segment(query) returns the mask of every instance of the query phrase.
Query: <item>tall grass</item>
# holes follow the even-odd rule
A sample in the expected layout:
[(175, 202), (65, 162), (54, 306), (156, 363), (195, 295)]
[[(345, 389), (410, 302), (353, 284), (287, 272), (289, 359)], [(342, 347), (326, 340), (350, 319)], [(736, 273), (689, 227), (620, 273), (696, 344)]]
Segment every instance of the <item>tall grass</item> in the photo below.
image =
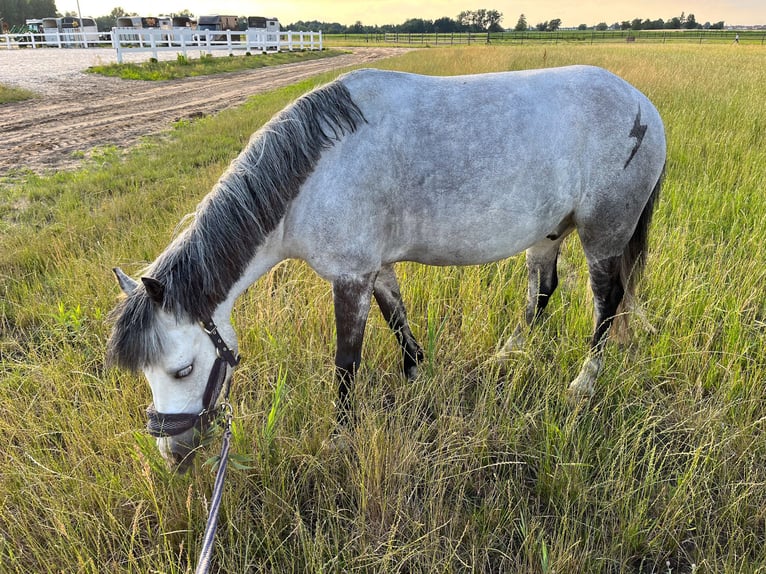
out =
[[(482, 267), (441, 269), (405, 264), (398, 267), (413, 327), (429, 355), (418, 381), (407, 383), (399, 376), (398, 350), (379, 313), (372, 312), (357, 392), (360, 425), (342, 441), (328, 442), (334, 426), (332, 364), (334, 329), (329, 288), (302, 263), (286, 262), (244, 296), (235, 313), (244, 360), (235, 377), (234, 448), (246, 468), (229, 474), (215, 558), (220, 572), (673, 572), (766, 572), (766, 359), (766, 277), (764, 216), (766, 73), (761, 50), (744, 47), (654, 46), (429, 49), (384, 62), (381, 66), (431, 74), (452, 74), (583, 63), (607, 66), (647, 93), (664, 116), (670, 146), (666, 182), (653, 226), (648, 270), (640, 292), (646, 317), (656, 332), (637, 327), (633, 342), (622, 350), (612, 345), (593, 401), (575, 409), (566, 403), (565, 389), (585, 354), (592, 321), (583, 256), (574, 237), (566, 243), (561, 263), (561, 283), (546, 320), (504, 374), (488, 358), (521, 317), (526, 283), (522, 257)], [(28, 179), (3, 189), (0, 213), (1, 343), (0, 572), (189, 572), (194, 568), (213, 475), (201, 465), (186, 477), (169, 475), (142, 429), (149, 392), (143, 380), (104, 367), (105, 315), (118, 293), (108, 269), (117, 263), (136, 273), (165, 247), (180, 217), (191, 210), (256, 128), (315, 81), (253, 98), (240, 108), (176, 128), (165, 141), (141, 147), (124, 160), (108, 154), (80, 171)]]
[(271, 66), (319, 59), (336, 56), (343, 53), (335, 50), (316, 51), (285, 52), (253, 55), (249, 52), (241, 56), (215, 57), (211, 54), (204, 54), (199, 58), (189, 58), (179, 53), (175, 61), (158, 61), (154, 59), (142, 63), (108, 64), (89, 67), (87, 71), (92, 73), (132, 80), (140, 80), (159, 81), (255, 69)]
[(0, 84), (0, 105), (7, 103), (22, 101), (32, 98), (34, 94), (28, 90), (6, 85)]

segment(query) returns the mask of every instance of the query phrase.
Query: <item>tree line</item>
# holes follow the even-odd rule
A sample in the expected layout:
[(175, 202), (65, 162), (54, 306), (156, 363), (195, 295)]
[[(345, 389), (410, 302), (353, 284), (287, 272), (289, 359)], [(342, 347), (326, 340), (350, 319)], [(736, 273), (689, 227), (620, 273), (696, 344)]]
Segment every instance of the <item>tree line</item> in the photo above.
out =
[(0, 0), (0, 19), (10, 27), (17, 26), (21, 26), (25, 24), (26, 19), (41, 18), (52, 16), (57, 12), (55, 0)]
[[(583, 30), (593, 29), (598, 31), (615, 30), (670, 30), (693, 29), (723, 29), (725, 25), (724, 21), (713, 23), (707, 22), (703, 24), (698, 23), (694, 14), (685, 15), (682, 11), (681, 16), (674, 16), (666, 21), (661, 18), (654, 20), (637, 18), (614, 23), (610, 25), (605, 22), (599, 23), (592, 27), (581, 23), (576, 29)], [(554, 32), (562, 27), (562, 19), (555, 19), (538, 23), (533, 26), (529, 25), (525, 15), (521, 14), (513, 30), (519, 32), (532, 30), (542, 32)]]
[(315, 21), (299, 21), (291, 24), (286, 28), (320, 31), (326, 34), (337, 34), (410, 33), (454, 33), (477, 32), (501, 32), (505, 30), (500, 24), (503, 18), (503, 14), (497, 10), (479, 9), (472, 11), (462, 11), (455, 19), (447, 16), (433, 20), (417, 18), (408, 19), (400, 24), (368, 26), (359, 21), (349, 26), (335, 22), (331, 23)]

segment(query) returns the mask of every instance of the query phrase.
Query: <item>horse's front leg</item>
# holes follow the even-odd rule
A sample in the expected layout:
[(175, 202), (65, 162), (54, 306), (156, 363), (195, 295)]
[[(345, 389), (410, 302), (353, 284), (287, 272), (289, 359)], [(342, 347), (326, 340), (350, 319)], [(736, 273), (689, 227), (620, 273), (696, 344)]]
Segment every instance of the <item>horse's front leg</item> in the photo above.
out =
[(338, 382), (338, 399), (336, 416), (340, 425), (347, 426), (353, 421), (354, 413), (353, 403), (351, 397), (355, 375), (361, 364), (361, 356), (364, 333), (371, 302), (376, 272), (363, 275), (344, 275), (336, 278), (333, 282), (333, 294), (337, 342), (335, 360), (336, 377)]
[(527, 304), (525, 312), (525, 325), (519, 325), (499, 352), (496, 357), (501, 364), (507, 360), (513, 353), (520, 350), (524, 345), (527, 332), (540, 318), (558, 284), (557, 263), (560, 247), (569, 231), (565, 231), (560, 235), (552, 235), (529, 248), (526, 253), (526, 263), (528, 271), (528, 281)]

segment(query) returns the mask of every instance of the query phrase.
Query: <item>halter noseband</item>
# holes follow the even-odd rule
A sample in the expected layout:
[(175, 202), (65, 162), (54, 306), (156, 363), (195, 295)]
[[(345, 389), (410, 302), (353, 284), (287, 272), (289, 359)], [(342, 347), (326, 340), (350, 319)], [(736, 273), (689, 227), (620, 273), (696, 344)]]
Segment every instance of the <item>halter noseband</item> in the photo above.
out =
[[(217, 416), (219, 410), (215, 406), (222, 391), (227, 372), (226, 365), (234, 368), (240, 363), (240, 356), (234, 353), (222, 339), (212, 319), (207, 319), (200, 324), (215, 346), (217, 356), (209, 375), (203, 398), (203, 408), (198, 414), (190, 413), (184, 413), (170, 414), (157, 412), (152, 403), (148, 408), (147, 413), (148, 418), (147, 429), (153, 437), (167, 437), (179, 435), (193, 428), (199, 429), (206, 425)], [(230, 385), (226, 390), (226, 400), (229, 393)]]

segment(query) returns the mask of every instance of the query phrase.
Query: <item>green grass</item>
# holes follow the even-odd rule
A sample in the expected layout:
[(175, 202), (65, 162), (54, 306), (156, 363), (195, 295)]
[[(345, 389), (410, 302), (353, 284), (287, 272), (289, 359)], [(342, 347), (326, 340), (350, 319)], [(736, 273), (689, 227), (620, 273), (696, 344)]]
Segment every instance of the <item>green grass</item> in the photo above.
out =
[(34, 97), (34, 93), (28, 90), (23, 89), (0, 84), (0, 104), (22, 101), (33, 98)]
[[(763, 175), (766, 171), (764, 69), (761, 48), (693, 46), (528, 47), (427, 50), (384, 62), (382, 66), (435, 75), (585, 63), (607, 66), (640, 88), (656, 103), (665, 120), (669, 144), (668, 173), (651, 234), (651, 253), (640, 295), (654, 334), (637, 325), (633, 342), (622, 350), (611, 344), (595, 398), (581, 409), (567, 406), (565, 388), (583, 360), (592, 319), (583, 258), (575, 237), (567, 242), (561, 260), (561, 285), (549, 307), (549, 316), (503, 378), (488, 357), (521, 317), (525, 292), (524, 257), (477, 268), (398, 267), (413, 327), (429, 355), (418, 380), (408, 385), (399, 375), (398, 350), (379, 313), (371, 313), (357, 393), (360, 421), (347, 449), (327, 446), (334, 422), (332, 368), (334, 330), (329, 287), (301, 263), (291, 261), (261, 280), (240, 302), (235, 313), (244, 360), (235, 377), (234, 450), (249, 469), (229, 472), (217, 541), (216, 562), (221, 572), (439, 572), (754, 573), (766, 571), (766, 358), (766, 280)], [(0, 563), (2, 572), (190, 572), (198, 552), (213, 477), (208, 467), (197, 466), (188, 477), (169, 476), (142, 428), (150, 391), (142, 379), (104, 367), (105, 315), (118, 294), (109, 269), (118, 263), (134, 274), (165, 247), (182, 215), (191, 211), (260, 124), (315, 82), (307, 82), (253, 99), (215, 117), (179, 125), (166, 140), (73, 172), (37, 177), (0, 189), (1, 358), (0, 363)]]
[(558, 44), (606, 44), (625, 43), (629, 36), (635, 44), (664, 44), (731, 45), (735, 39), (735, 35), (739, 35), (741, 45), (762, 46), (766, 45), (766, 30), (621, 30), (598, 31), (594, 30), (559, 30), (555, 32), (541, 32), (534, 30), (519, 32), (479, 33), (439, 33), (413, 33), (385, 34), (381, 33), (361, 34), (324, 34), (323, 41), (325, 46), (368, 46), (372, 45), (434, 47), (449, 45), (471, 44), (476, 45), (486, 44), (488, 38), (491, 45)]
[(283, 52), (272, 54), (259, 54), (223, 57), (215, 57), (211, 55), (203, 55), (199, 58), (188, 58), (179, 54), (176, 60), (162, 61), (152, 60), (143, 63), (109, 64), (89, 67), (87, 71), (101, 75), (117, 77), (124, 79), (158, 81), (254, 69), (270, 66), (318, 59), (336, 56), (342, 53), (336, 50), (324, 50), (321, 51)]

